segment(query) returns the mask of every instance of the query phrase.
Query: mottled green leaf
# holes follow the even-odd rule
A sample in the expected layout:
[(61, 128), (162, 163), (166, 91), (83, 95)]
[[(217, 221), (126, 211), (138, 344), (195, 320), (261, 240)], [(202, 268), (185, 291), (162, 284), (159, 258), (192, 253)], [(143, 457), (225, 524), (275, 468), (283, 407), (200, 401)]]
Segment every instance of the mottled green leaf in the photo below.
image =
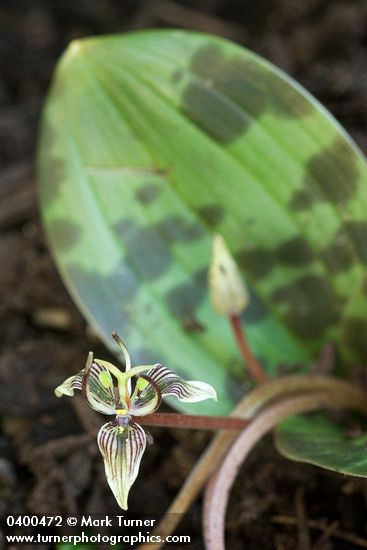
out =
[(238, 262), (252, 294), (251, 304), (244, 317), (251, 346), (271, 374), (279, 364), (305, 364), (330, 340), (335, 342), (343, 360), (366, 357), (366, 338), (367, 188), (367, 166), (356, 146), (327, 112), (297, 84), (265, 60), (223, 39), (196, 33), (166, 30), (73, 41), (58, 65), (44, 113), (40, 138), (38, 169), (42, 212), (50, 243), (64, 281), (87, 319), (111, 347), (110, 331), (117, 330), (128, 344), (135, 364), (160, 361), (186, 379), (200, 379), (213, 385), (218, 391), (218, 404), (208, 403), (189, 408), (218, 414), (228, 412), (244, 390), (242, 366), (226, 318), (215, 315), (210, 305), (206, 280), (213, 232), (221, 232)]
[(280, 453), (286, 457), (293, 460), (310, 463), (319, 466), (341, 473), (361, 477), (367, 477), (367, 433), (358, 437), (346, 434), (342, 428), (329, 421), (323, 415), (293, 416), (281, 423), (276, 432), (276, 444)]

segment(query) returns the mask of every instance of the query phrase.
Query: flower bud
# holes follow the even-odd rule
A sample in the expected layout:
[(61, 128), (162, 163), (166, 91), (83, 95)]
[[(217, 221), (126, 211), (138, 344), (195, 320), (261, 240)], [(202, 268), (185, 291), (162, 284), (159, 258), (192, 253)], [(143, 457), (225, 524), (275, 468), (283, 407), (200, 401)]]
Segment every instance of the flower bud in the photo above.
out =
[(213, 241), (213, 251), (212, 260), (209, 272), (209, 281), (210, 297), (213, 307), (217, 313), (232, 316), (240, 315), (247, 305), (249, 301), (249, 295), (236, 263), (229, 251), (225, 242), (221, 235), (215, 235)]

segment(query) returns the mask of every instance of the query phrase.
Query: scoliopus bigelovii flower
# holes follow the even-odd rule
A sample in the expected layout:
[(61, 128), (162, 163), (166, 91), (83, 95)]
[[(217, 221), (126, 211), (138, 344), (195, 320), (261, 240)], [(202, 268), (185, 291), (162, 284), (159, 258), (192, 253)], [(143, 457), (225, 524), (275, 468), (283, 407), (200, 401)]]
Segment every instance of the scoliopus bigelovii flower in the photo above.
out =
[[(105, 360), (94, 359), (93, 352), (89, 353), (85, 367), (76, 375), (68, 378), (54, 390), (57, 397), (64, 395), (73, 396), (76, 389), (81, 390), (88, 403), (94, 410), (107, 415), (115, 415), (115, 419), (103, 425), (98, 434), (97, 440), (104, 462), (107, 481), (120, 507), (126, 510), (129, 491), (137, 476), (142, 456), (146, 447), (147, 437), (145, 431), (136, 420), (140, 417), (153, 413), (158, 408), (163, 397), (174, 396), (184, 402), (197, 402), (210, 398), (216, 399), (216, 392), (208, 383), (194, 381), (185, 381), (161, 364), (138, 366), (132, 368), (128, 350), (117, 334), (113, 333), (114, 338), (121, 348), (125, 359), (125, 372)], [(131, 384), (133, 376), (137, 378), (132, 391)]]

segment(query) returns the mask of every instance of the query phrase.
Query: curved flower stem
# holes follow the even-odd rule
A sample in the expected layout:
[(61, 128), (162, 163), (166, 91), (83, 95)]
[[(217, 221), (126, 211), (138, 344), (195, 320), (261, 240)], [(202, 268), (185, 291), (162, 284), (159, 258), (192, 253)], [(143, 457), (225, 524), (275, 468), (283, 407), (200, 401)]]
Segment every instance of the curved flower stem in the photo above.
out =
[(354, 409), (367, 415), (367, 403), (365, 395), (355, 396), (327, 392), (317, 393), (286, 398), (271, 404), (262, 411), (241, 434), (226, 455), (219, 470), (210, 481), (205, 494), (204, 509), (204, 537), (207, 550), (224, 550), (225, 546), (224, 538), (225, 514), (230, 490), (239, 468), (258, 441), (281, 421), (291, 415), (322, 409), (335, 407), (346, 409)]
[[(266, 405), (285, 396), (301, 394), (312, 394), (322, 392), (332, 395), (343, 395), (359, 403), (363, 402), (367, 408), (367, 397), (365, 392), (349, 383), (333, 377), (304, 375), (296, 375), (273, 380), (256, 388), (242, 399), (230, 415), (247, 419), (252, 419)], [(215, 437), (199, 459), (174, 500), (169, 507), (165, 516), (152, 534), (159, 534), (163, 539), (174, 531), (186, 511), (195, 500), (209, 477), (220, 465), (234, 441), (238, 438), (238, 433), (230, 431), (221, 431)], [(149, 550), (157, 550), (162, 547), (164, 543), (149, 544)], [(145, 545), (140, 545), (137, 550), (142, 550)]]
[(239, 315), (234, 315), (229, 317), (232, 329), (234, 333), (238, 347), (243, 358), (246, 366), (248, 370), (253, 378), (257, 383), (263, 383), (267, 381), (268, 377), (259, 362), (253, 354), (245, 336), (245, 332), (241, 324), (241, 320)]

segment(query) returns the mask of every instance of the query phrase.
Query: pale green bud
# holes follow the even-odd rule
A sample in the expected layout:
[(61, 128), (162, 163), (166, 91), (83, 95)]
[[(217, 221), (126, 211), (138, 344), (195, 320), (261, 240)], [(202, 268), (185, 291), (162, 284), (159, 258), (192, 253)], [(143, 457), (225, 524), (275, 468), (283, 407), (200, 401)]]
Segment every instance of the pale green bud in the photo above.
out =
[(229, 251), (224, 239), (221, 235), (215, 235), (213, 241), (213, 253), (209, 273), (209, 285), (211, 302), (217, 313), (229, 316), (240, 315), (249, 303), (249, 295), (236, 263)]

